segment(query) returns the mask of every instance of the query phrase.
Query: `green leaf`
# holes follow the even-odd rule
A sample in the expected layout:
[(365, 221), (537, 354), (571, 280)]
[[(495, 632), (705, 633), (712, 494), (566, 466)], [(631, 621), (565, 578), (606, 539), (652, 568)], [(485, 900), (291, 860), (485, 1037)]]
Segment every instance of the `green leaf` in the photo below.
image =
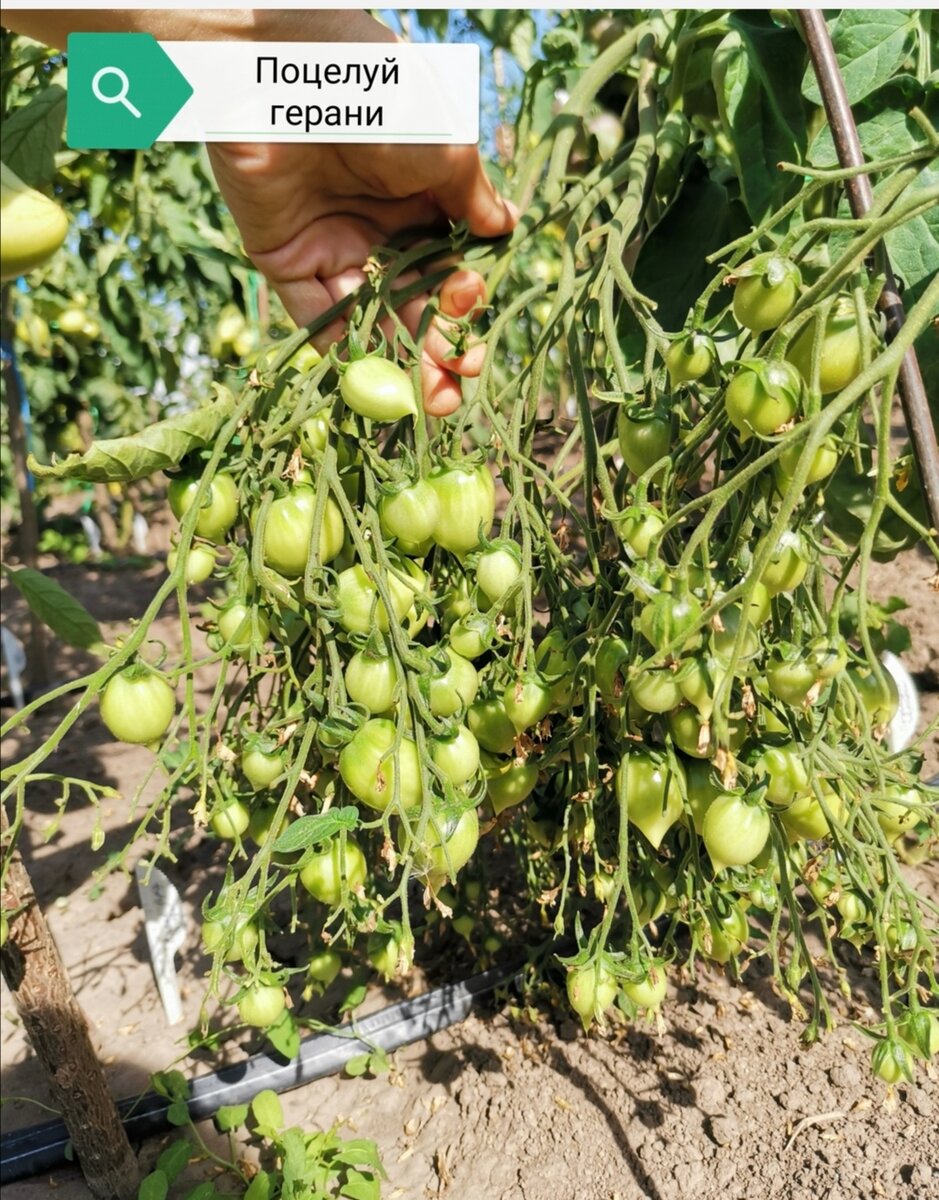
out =
[(188, 1139), (183, 1138), (173, 1142), (162, 1152), (157, 1161), (157, 1168), (165, 1174), (171, 1184), (188, 1164), (193, 1155), (193, 1148)]
[(41, 188), (52, 182), (56, 172), (55, 155), (61, 146), (66, 110), (66, 90), (57, 84), (52, 84), (39, 93), (27, 104), (16, 109), (3, 119), (3, 138), (2, 155), (4, 163), (29, 186)]
[(85, 453), (69, 455), (63, 462), (52, 465), (40, 465), (31, 454), (28, 463), (31, 471), (39, 478), (75, 479), (96, 482), (127, 482), (148, 477), (158, 471), (176, 467), (188, 453), (212, 441), (234, 409), (234, 398), (227, 388), (214, 383), (216, 398), (214, 402), (187, 413), (177, 415), (151, 425), (131, 436), (97, 441)]
[(244, 1200), (269, 1200), (274, 1194), (275, 1183), (272, 1176), (267, 1172), (262, 1170), (253, 1178), (244, 1195)]
[(352, 1057), (345, 1063), (344, 1068), (346, 1075), (353, 1077), (363, 1076), (369, 1069), (370, 1053), (364, 1053)]
[(221, 1132), (230, 1132), (244, 1125), (249, 1111), (249, 1104), (229, 1105), (220, 1107), (215, 1114), (214, 1121), (217, 1129)]
[(338, 809), (332, 809), (325, 813), (304, 816), (295, 821), (278, 837), (273, 847), (274, 853), (288, 853), (307, 849), (316, 844), (329, 840), (342, 830), (351, 831), (357, 827), (359, 815), (356, 806), (345, 806)]
[(726, 187), (710, 179), (706, 168), (700, 160), (695, 158), (677, 199), (644, 241), (634, 273), (634, 281), (638, 289), (657, 303), (656, 317), (667, 331), (680, 330), (690, 309), (714, 274), (715, 268), (706, 262), (706, 256), (736, 235), (736, 229), (732, 229), (732, 212)]
[(370, 1139), (359, 1138), (344, 1140), (341, 1144), (339, 1155), (345, 1164), (357, 1166), (367, 1166), (377, 1173), (385, 1177), (376, 1143)]
[(137, 1194), (138, 1200), (165, 1200), (169, 1189), (169, 1181), (163, 1170), (157, 1169), (142, 1179)]
[(353, 1010), (363, 1003), (368, 991), (367, 984), (363, 982), (357, 984), (350, 989), (339, 1008), (339, 1013), (342, 1014)]
[(209, 1200), (220, 1195), (213, 1182), (209, 1181), (202, 1181), (186, 1193), (185, 1200)]
[(752, 221), (756, 224), (788, 198), (799, 186), (798, 177), (780, 171), (777, 164), (783, 160), (801, 162), (807, 145), (804, 105), (796, 84), (805, 59), (804, 45), (795, 30), (781, 29), (756, 14), (737, 15), (730, 17), (731, 30), (713, 53), (712, 78), (720, 116), (730, 142), (744, 201)]
[[(910, 10), (868, 9), (844, 9), (833, 23), (829, 25), (832, 41), (845, 86), (849, 103), (853, 105), (883, 85), (896, 71), (908, 53), (913, 43), (916, 14)], [(813, 103), (821, 105), (821, 93), (813, 70), (809, 64), (802, 85), (802, 94)]]
[(290, 1128), (285, 1131), (281, 1143), (283, 1151), (283, 1171), (284, 1193), (289, 1196), (293, 1187), (305, 1179), (307, 1172), (306, 1145), (302, 1132), (297, 1128)]
[(36, 569), (24, 567), (15, 570), (9, 569), (4, 573), (23, 596), (32, 613), (67, 644), (98, 653), (103, 650), (102, 636), (98, 623), (82, 604), (56, 582)]
[(283, 1109), (278, 1095), (272, 1089), (265, 1089), (252, 1099), (250, 1107), (252, 1114), (256, 1122), (272, 1130), (279, 1131), (283, 1129), (284, 1121)]
[(373, 1176), (367, 1176), (358, 1172), (351, 1172), (347, 1180), (343, 1185), (339, 1193), (340, 1197), (346, 1197), (350, 1200), (379, 1200), (381, 1189), (381, 1180)]
[(299, 1030), (295, 1020), (289, 1011), (285, 1011), (274, 1025), (270, 1026), (265, 1032), (266, 1038), (279, 1053), (286, 1059), (293, 1059), (299, 1051), (300, 1045)]
[(166, 1114), (168, 1122), (175, 1126), (181, 1126), (189, 1123), (189, 1119), (188, 1106), (184, 1100), (175, 1100), (170, 1105)]
[[(853, 112), (862, 149), (868, 159), (878, 159), (900, 155), (925, 141), (923, 131), (908, 114), (909, 108), (924, 103), (924, 90), (921, 84), (911, 76), (899, 76), (855, 106)], [(838, 161), (830, 128), (827, 122), (819, 131), (812, 143), (808, 155), (809, 160), (817, 166), (838, 167)]]

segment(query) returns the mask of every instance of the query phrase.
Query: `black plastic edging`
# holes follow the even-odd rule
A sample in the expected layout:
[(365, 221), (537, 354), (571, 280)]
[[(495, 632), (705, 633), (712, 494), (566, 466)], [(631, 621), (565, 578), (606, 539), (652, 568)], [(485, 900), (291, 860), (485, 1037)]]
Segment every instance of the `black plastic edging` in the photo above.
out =
[[(262, 1090), (271, 1089), (279, 1094), (340, 1071), (350, 1058), (378, 1047), (388, 1052), (428, 1037), (467, 1018), (476, 1000), (513, 978), (521, 965), (493, 969), (390, 1006), (346, 1026), (347, 1034), (317, 1034), (302, 1041), (298, 1055), (290, 1061), (264, 1054), (254, 1055), (245, 1061), (193, 1080), (187, 1108), (195, 1121), (212, 1116), (221, 1106), (247, 1103)], [(0, 1184), (6, 1185), (64, 1165), (69, 1137), (64, 1121), (54, 1120), (5, 1134), (0, 1139)], [(170, 1101), (154, 1092), (119, 1101), (117, 1106), (131, 1142), (160, 1133), (171, 1126), (166, 1117)]]

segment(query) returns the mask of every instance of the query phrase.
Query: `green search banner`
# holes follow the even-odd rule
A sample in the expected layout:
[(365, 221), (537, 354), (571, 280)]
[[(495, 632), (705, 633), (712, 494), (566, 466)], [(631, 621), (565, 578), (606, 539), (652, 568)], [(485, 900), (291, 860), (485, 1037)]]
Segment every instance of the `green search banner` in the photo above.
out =
[(67, 143), (72, 147), (86, 149), (142, 149), (150, 147), (162, 134), (193, 94), (193, 88), (154, 37), (144, 33), (94, 34), (75, 33), (68, 37)]

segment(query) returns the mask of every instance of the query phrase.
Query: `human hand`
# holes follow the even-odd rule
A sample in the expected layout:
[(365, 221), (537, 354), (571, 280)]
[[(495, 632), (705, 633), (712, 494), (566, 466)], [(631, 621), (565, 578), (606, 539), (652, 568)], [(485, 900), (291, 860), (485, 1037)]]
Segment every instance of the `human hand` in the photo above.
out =
[[(247, 254), (279, 294), (294, 321), (305, 325), (362, 285), (365, 265), (374, 246), (407, 229), (426, 231), (440, 226), (446, 218), (466, 220), (471, 232), (489, 238), (510, 232), (517, 220), (517, 211), (497, 194), (485, 174), (475, 146), (346, 145), (215, 144), (209, 149), (219, 186), (240, 229)], [(424, 342), (421, 369), (425, 411), (438, 417), (454, 411), (462, 401), (458, 376), (478, 375), (485, 352), (480, 345), (456, 357), (444, 332), (446, 316), (463, 317), (485, 303), (485, 283), (476, 272), (460, 270), (444, 282), (439, 297), (440, 316), (433, 321)], [(399, 316), (412, 334), (416, 332), (428, 298), (420, 296), (403, 305)], [(315, 339), (322, 348), (342, 336), (344, 321), (331, 322)], [(404, 285), (415, 276), (402, 276)]]

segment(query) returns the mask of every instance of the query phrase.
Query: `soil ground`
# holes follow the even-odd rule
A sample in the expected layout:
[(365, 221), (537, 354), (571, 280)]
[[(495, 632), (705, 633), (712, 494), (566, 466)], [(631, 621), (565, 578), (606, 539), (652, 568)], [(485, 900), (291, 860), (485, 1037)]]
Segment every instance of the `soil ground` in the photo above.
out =
[[(337, 1122), (377, 1142), (390, 1179), (383, 1195), (398, 1200), (448, 1196), (452, 1200), (778, 1200), (926, 1200), (939, 1194), (939, 1070), (919, 1071), (917, 1083), (890, 1093), (868, 1073), (869, 1043), (850, 1023), (865, 1016), (863, 996), (875, 979), (870, 964), (855, 956), (848, 963), (857, 998), (837, 1004), (838, 1028), (811, 1048), (800, 1045), (801, 1027), (771, 988), (761, 959), (736, 984), (715, 973), (673, 980), (661, 1028), (622, 1027), (584, 1037), (570, 1021), (529, 1020), (505, 1005), (396, 1053), (390, 1074), (377, 1078), (328, 1078), (284, 1096), (287, 1119), (311, 1129)], [(178, 957), (186, 1011), (182, 1024), (167, 1026), (150, 968), (134, 880), (112, 874), (93, 899), (91, 872), (102, 859), (87, 848), (98, 815), (89, 805), (71, 805), (56, 834), (42, 839), (53, 805), (40, 794), (32, 800), (27, 849), (30, 870), (116, 1097), (145, 1090), (150, 1072), (166, 1068), (183, 1054), (182, 1040), (198, 1014), (207, 962), (199, 951), (197, 917), (202, 893), (218, 868), (212, 844), (195, 836), (180, 843), (180, 862), (168, 872), (183, 894), (191, 934)], [(904, 596), (914, 645), (906, 660), (922, 687), (923, 727), (939, 709), (939, 604), (927, 585), (928, 561), (913, 554), (876, 571), (874, 597)], [(109, 572), (87, 567), (53, 566), (51, 573), (84, 601), (113, 636), (142, 611), (163, 571), (156, 562), (148, 570)], [(48, 1094), (5, 988), (0, 999), (4, 1130), (47, 1120)], [(128, 791), (153, 759), (148, 751), (114, 744), (96, 717), (61, 752), (58, 769), (93, 776)], [(76, 1168), (6, 1186), (4, 1200), (76, 1200), (89, 1194)], [(102, 807), (103, 853), (123, 845), (128, 832), (126, 807), (119, 799)], [(56, 672), (63, 679), (84, 667), (80, 657), (56, 647)], [(939, 863), (917, 868), (919, 886), (939, 897)], [(25, 626), (21, 607), (7, 594), (4, 619), (21, 637)], [(939, 734), (926, 745), (926, 777), (939, 772)], [(140, 1149), (144, 1165), (152, 1163), (163, 1143), (155, 1140)], [(171, 613), (158, 622), (159, 634), (172, 644), (174, 623)], [(376, 990), (367, 1007), (379, 1007), (402, 993)], [(49, 721), (35, 720), (31, 737), (41, 738)], [(188, 1061), (187, 1072), (211, 1069)]]

